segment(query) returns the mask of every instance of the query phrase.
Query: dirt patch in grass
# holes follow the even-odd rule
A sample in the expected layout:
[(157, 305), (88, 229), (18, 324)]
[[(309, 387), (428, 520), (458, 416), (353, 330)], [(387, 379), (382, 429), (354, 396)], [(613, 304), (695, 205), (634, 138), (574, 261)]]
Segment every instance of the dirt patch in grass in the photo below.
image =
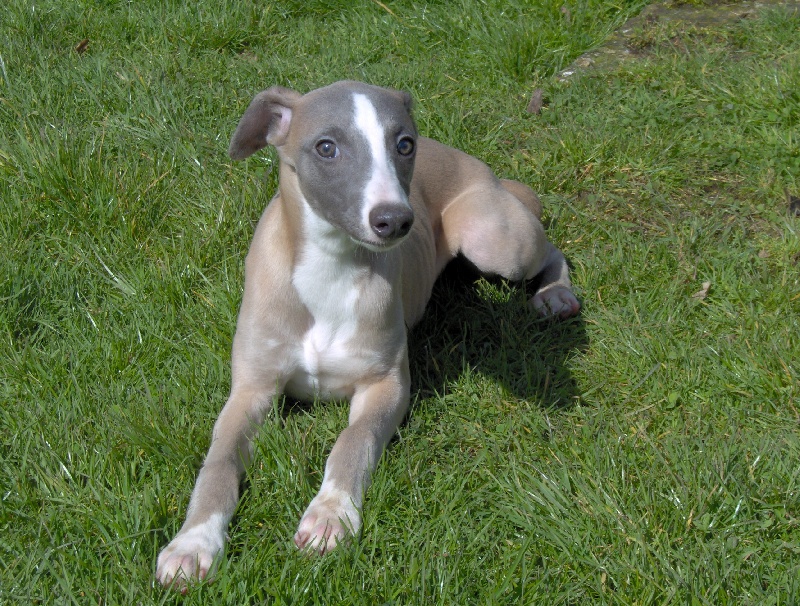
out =
[(739, 20), (753, 18), (766, 9), (783, 8), (788, 11), (800, 11), (800, 0), (762, 0), (755, 2), (722, 3), (711, 0), (707, 2), (696, 2), (659, 2), (648, 6), (618, 29), (601, 47), (585, 53), (557, 75), (558, 79), (567, 79), (580, 70), (595, 69), (614, 69), (621, 63), (642, 57), (654, 48), (666, 43), (676, 44), (687, 35), (707, 35), (715, 30)]

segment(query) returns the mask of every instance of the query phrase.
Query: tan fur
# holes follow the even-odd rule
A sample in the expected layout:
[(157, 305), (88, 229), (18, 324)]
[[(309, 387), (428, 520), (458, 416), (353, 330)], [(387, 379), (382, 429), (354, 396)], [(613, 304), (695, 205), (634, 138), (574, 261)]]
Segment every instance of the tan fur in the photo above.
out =
[[(349, 426), (339, 436), (328, 459), (322, 488), (303, 516), (295, 538), (296, 545), (323, 553), (359, 530), (364, 491), (385, 446), (406, 413), (411, 392), (405, 331), (422, 317), (438, 272), (458, 254), (462, 254), (483, 272), (518, 280), (541, 274), (543, 282), (531, 302), (540, 311), (565, 317), (578, 311), (578, 302), (571, 293), (567, 266), (562, 253), (547, 241), (540, 220), (541, 206), (535, 193), (522, 183), (498, 179), (485, 164), (467, 154), (425, 138), (417, 138), (416, 161), (408, 198), (415, 212), (412, 230), (400, 245), (378, 253), (353, 245), (305, 208), (295, 165), (302, 148), (300, 120), (314, 120), (303, 113), (306, 98), (284, 88), (261, 92), (245, 114), (230, 147), (232, 157), (245, 157), (269, 142), (278, 146), (281, 161), (280, 188), (258, 224), (245, 265), (245, 289), (233, 345), (231, 394), (214, 427), (211, 445), (193, 492), (185, 522), (180, 532), (159, 556), (157, 575), (161, 583), (181, 585), (210, 575), (224, 539), (218, 528), (227, 526), (239, 499), (239, 481), (252, 455), (252, 440), (276, 396), (286, 389), (351, 399)], [(326, 294), (307, 286), (316, 263), (326, 273), (319, 281), (340, 293), (342, 301), (325, 301)], [(335, 94), (344, 95), (356, 83), (338, 83)], [(311, 377), (298, 364), (316, 369)]]

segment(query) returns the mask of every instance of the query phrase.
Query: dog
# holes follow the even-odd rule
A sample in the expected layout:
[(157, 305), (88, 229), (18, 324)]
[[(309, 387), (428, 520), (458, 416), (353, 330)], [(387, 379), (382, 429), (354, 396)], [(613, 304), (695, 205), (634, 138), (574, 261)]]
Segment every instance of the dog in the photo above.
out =
[(410, 112), (412, 98), (407, 93), (344, 80), (302, 95), (285, 87), (272, 87), (256, 95), (243, 115), (230, 142), (229, 155), (240, 160), (271, 144), (278, 150), (280, 187), (258, 223), (245, 264), (244, 292), (232, 348), (232, 383), (230, 395), (214, 426), (211, 445), (197, 479), (182, 528), (158, 556), (156, 576), (163, 585), (182, 587), (211, 575), (223, 551), (228, 526), (238, 502), (240, 480), (253, 454), (252, 440), (279, 393), (302, 399), (350, 399), (349, 423), (331, 449), (319, 492), (305, 510), (294, 538), (297, 547), (324, 554), (360, 531), (363, 495), (382, 452), (407, 412), (411, 395), (406, 331), (421, 319), (439, 272), (460, 254), (482, 273), (517, 281), (538, 277), (538, 289), (529, 302), (539, 313), (565, 318), (577, 314), (581, 306), (572, 291), (566, 258), (545, 236), (539, 199), (529, 187), (518, 182), (498, 179), (482, 161), (418, 134)]

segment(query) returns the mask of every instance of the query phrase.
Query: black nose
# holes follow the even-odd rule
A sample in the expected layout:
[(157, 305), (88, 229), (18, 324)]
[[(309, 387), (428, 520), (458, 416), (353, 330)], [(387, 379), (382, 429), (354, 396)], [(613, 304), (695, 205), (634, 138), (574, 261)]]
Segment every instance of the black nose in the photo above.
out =
[(414, 220), (413, 210), (409, 206), (398, 204), (383, 203), (377, 205), (370, 211), (369, 218), (370, 225), (374, 233), (382, 239), (388, 240), (401, 238), (407, 234), (410, 230)]

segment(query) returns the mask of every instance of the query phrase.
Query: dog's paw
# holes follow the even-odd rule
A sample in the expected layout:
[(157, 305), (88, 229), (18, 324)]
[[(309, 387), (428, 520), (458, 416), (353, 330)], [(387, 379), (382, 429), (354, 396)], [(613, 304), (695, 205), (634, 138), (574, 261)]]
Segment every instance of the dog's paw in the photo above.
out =
[(175, 588), (185, 592), (189, 584), (212, 577), (224, 546), (225, 537), (223, 524), (217, 518), (222, 516), (215, 515), (205, 522), (179, 533), (158, 555), (156, 577), (163, 586)]
[(571, 290), (567, 287), (560, 284), (552, 284), (540, 290), (531, 298), (530, 302), (535, 309), (543, 316), (558, 316), (563, 319), (576, 315), (580, 309), (580, 304)]
[(310, 503), (300, 522), (298, 529), (293, 539), (299, 549), (309, 549), (321, 554), (329, 552), (340, 543), (344, 542), (357, 533), (361, 524), (361, 516), (354, 504), (352, 498), (347, 492), (334, 489), (323, 489)]

